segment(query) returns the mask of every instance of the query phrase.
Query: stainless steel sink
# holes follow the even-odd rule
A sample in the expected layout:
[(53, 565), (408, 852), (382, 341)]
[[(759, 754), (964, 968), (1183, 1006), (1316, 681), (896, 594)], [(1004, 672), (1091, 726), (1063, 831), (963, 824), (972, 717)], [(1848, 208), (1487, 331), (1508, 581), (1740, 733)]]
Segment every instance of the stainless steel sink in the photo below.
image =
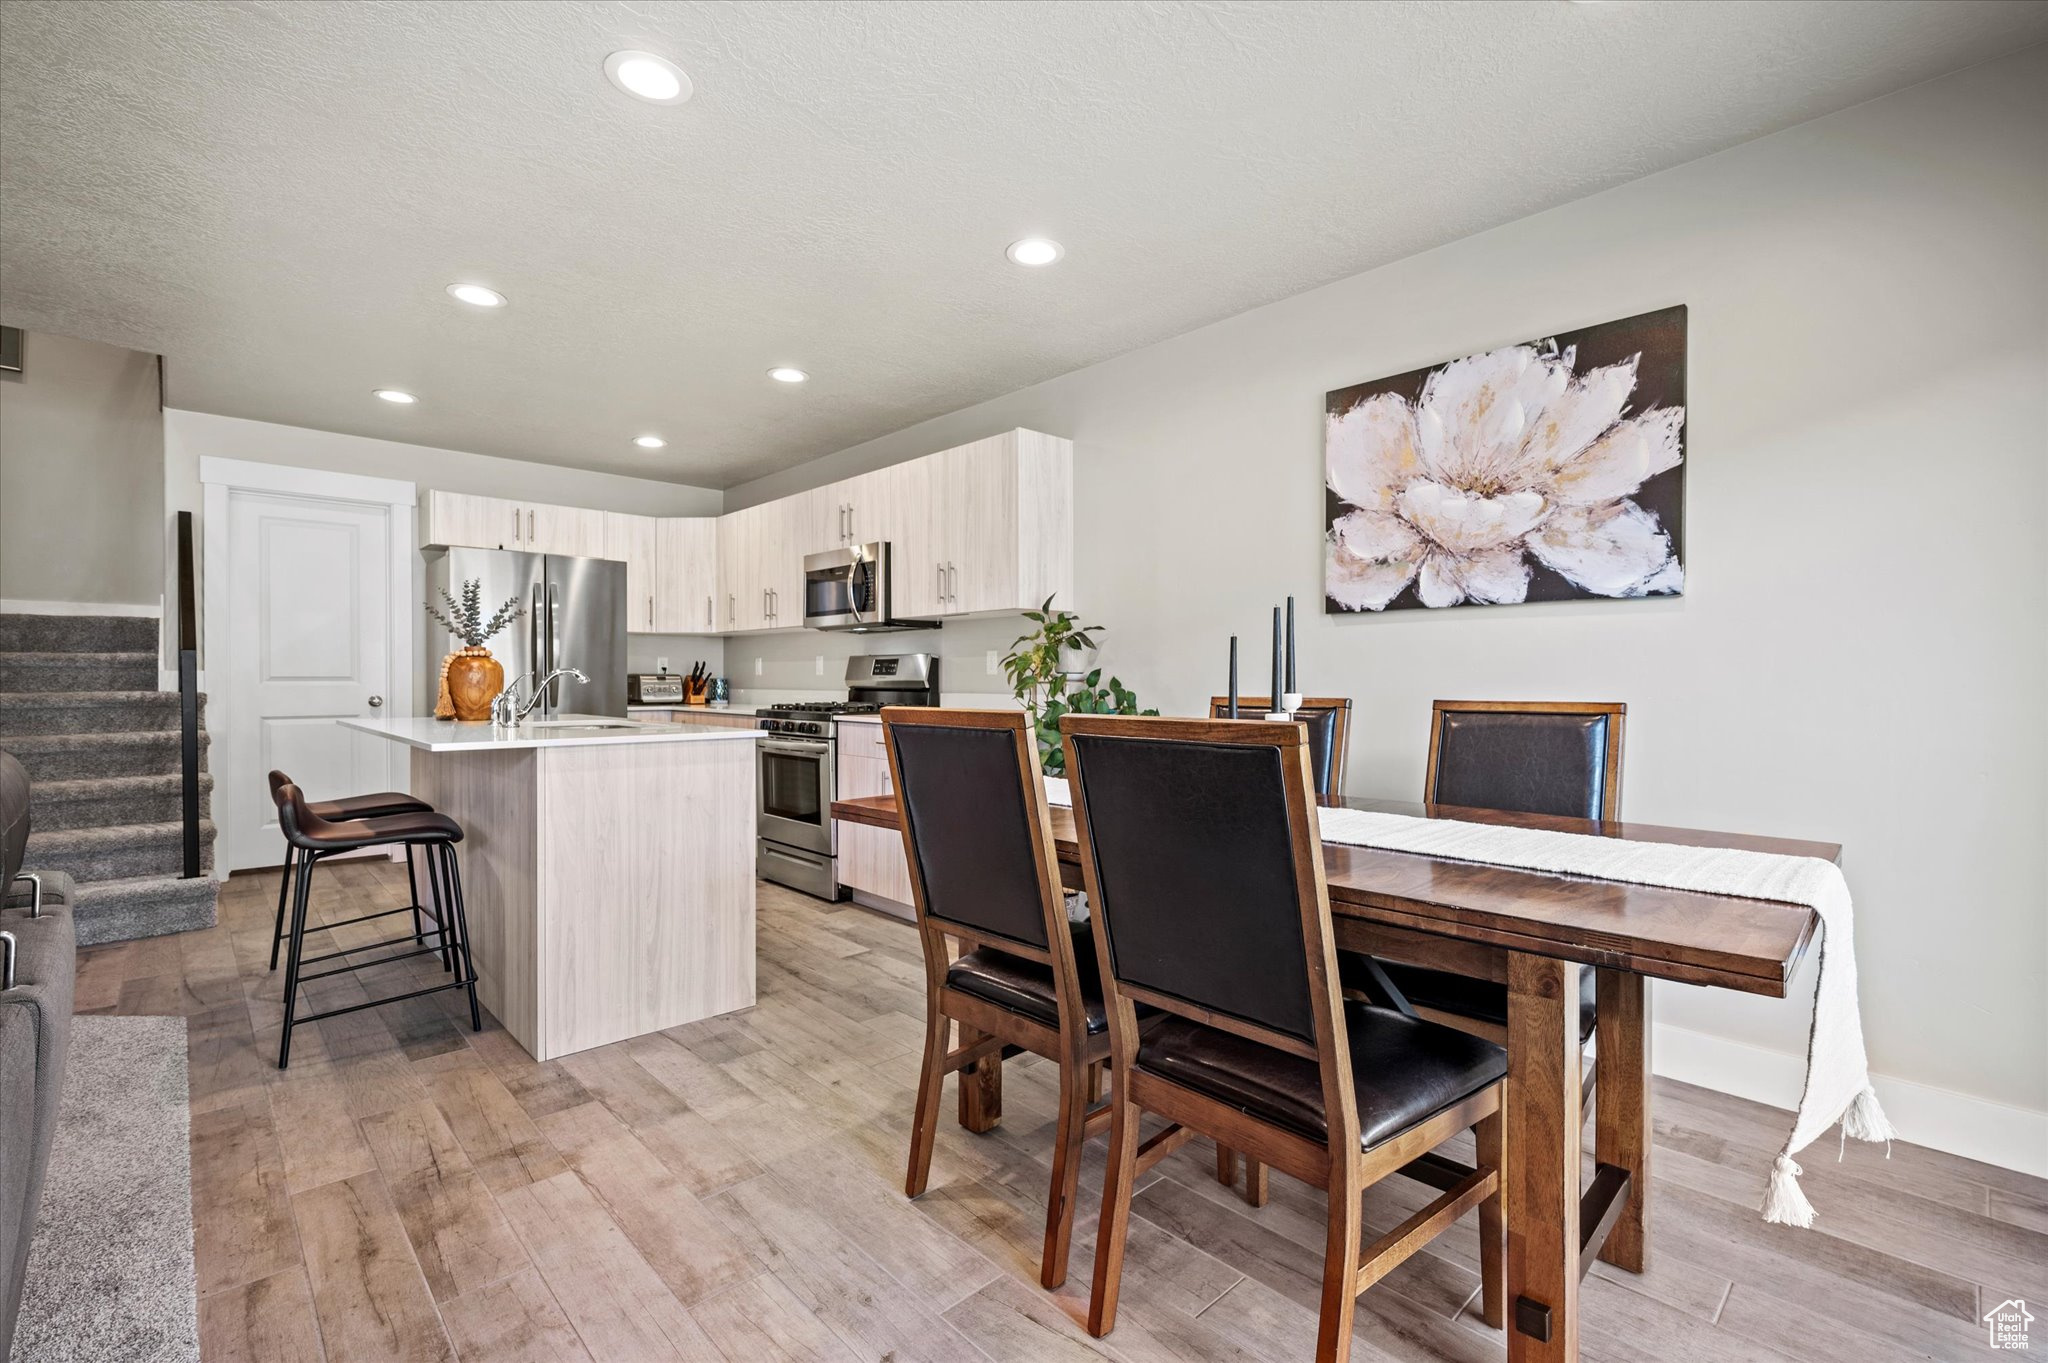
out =
[(640, 722), (625, 720), (572, 720), (559, 720), (528, 721), (520, 727), (535, 729), (572, 730), (632, 730), (651, 727)]

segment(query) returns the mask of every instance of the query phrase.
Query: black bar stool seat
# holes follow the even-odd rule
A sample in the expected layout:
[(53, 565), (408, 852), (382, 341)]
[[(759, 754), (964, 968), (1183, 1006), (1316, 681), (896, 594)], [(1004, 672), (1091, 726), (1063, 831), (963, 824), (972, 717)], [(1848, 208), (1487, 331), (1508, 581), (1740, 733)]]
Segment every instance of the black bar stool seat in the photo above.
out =
[[(404, 792), (381, 792), (306, 803), (307, 812), (312, 818), (332, 822), (433, 812), (432, 804)], [(288, 839), (274, 927), (270, 968), (275, 971), (285, 935), (287, 902), (296, 852)], [(407, 844), (406, 855), (410, 901), (406, 907), (412, 913), (415, 941), (423, 944), (426, 936), (425, 923), (431, 916), (438, 931), (441, 926), (438, 910), (429, 910), (420, 903), (412, 846)], [(292, 783), (283, 771), (271, 770), (268, 780), (274, 801), (279, 801), (283, 787)], [(445, 963), (452, 970), (452, 958)]]
[(342, 820), (326, 820), (312, 812), (317, 807), (308, 804), (310, 819), (298, 832), (303, 841), (299, 846), (324, 853), (342, 852), (395, 844), (460, 843), (465, 835), (462, 826), (450, 816), (427, 810)]
[(382, 792), (374, 794), (350, 796), (328, 801), (313, 801), (308, 803), (309, 812), (318, 818), (330, 821), (370, 818), (415, 812), (431, 812), (434, 806), (403, 792)]
[[(279, 906), (289, 891), (291, 901), (279, 1069), (288, 1067), (293, 1027), (303, 1023), (457, 988), (467, 990), (473, 1030), (481, 1031), (481, 1018), (455, 848), (465, 837), (461, 823), (428, 807), (350, 819), (326, 819), (282, 773), (273, 772), (273, 793), (288, 852)], [(312, 870), (321, 860), (346, 852), (404, 846), (414, 902), (404, 907), (318, 925), (314, 931), (325, 931), (410, 912), (415, 916), (412, 937), (379, 941), (308, 957), (304, 953)], [(317, 979), (430, 954), (438, 955), (453, 978), (441, 984), (300, 1016), (298, 1012), (298, 988)], [(414, 852), (423, 853), (429, 881), (434, 890), (433, 931), (424, 932), (414, 868)], [(419, 948), (364, 961), (350, 959), (360, 953), (420, 943)], [(339, 960), (337, 967), (305, 975), (304, 966)], [(422, 945), (429, 934), (437, 939), (433, 946)], [(359, 804), (384, 797), (356, 797)]]

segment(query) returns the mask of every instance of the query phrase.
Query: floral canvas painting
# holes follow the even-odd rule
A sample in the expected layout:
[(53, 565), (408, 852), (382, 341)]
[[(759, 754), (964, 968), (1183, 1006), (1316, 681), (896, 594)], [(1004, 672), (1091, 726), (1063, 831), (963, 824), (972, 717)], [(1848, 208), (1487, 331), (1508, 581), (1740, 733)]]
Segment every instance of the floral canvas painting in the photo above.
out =
[(1685, 438), (1686, 308), (1679, 306), (1470, 356), (1329, 393), (1326, 408), (1326, 614), (1586, 598), (1632, 598), (1680, 594), (1684, 584), (1683, 513)]

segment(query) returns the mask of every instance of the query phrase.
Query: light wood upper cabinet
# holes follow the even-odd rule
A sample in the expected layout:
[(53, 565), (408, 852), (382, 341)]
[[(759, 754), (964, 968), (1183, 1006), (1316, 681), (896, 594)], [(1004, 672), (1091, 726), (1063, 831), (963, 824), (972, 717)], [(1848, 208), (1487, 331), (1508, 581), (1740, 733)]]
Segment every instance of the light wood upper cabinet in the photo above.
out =
[(717, 533), (719, 591), (725, 596), (721, 611), (721, 625), (728, 632), (751, 631), (767, 628), (767, 590), (760, 568), (760, 527), (767, 507), (773, 503), (729, 513), (718, 518)]
[(526, 549), (524, 505), (503, 499), (429, 490), (423, 500), (420, 523), (421, 544), (430, 546)]
[(721, 631), (718, 623), (719, 563), (717, 523), (713, 518), (662, 518), (656, 521), (655, 579), (652, 616), (654, 632), (676, 634), (714, 634)]
[(1036, 609), (1048, 596), (1072, 593), (1072, 446), (1067, 440), (1018, 429), (915, 461), (905, 468), (922, 468), (922, 493), (929, 507), (926, 538), (908, 540), (907, 551), (895, 552), (899, 590), (908, 590), (899, 612), (922, 615), (928, 602), (937, 616)]
[(604, 542), (599, 557), (625, 562), (627, 568), (628, 632), (652, 632), (656, 630), (658, 569), (657, 558), (657, 528), (659, 523), (655, 518), (619, 513), (603, 513)]
[(576, 557), (605, 558), (605, 513), (596, 510), (528, 502), (525, 506), (528, 535), (526, 546), (535, 552)]
[(496, 548), (581, 557), (605, 557), (606, 513), (594, 510), (431, 490), (426, 495), (421, 521), (421, 544), (431, 546)]
[(622, 560), (627, 568), (630, 631), (716, 634), (802, 628), (804, 557), (845, 545), (885, 541), (893, 545), (893, 610), (901, 618), (927, 618), (1031, 609), (1072, 589), (1072, 446), (1063, 438), (1016, 430), (716, 518), (653, 518), (434, 491), (423, 500), (421, 541), (426, 545), (498, 548)]

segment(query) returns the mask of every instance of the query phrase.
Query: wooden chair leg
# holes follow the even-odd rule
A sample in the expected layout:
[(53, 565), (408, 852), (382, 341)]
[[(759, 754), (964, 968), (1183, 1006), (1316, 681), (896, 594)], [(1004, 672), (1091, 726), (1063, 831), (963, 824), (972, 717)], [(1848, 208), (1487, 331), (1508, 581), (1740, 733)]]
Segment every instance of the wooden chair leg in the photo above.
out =
[(1085, 1102), (1091, 1107), (1102, 1100), (1105, 1089), (1105, 1082), (1108, 1060), (1098, 1060), (1086, 1066)]
[(1245, 1162), (1246, 1175), (1245, 1199), (1250, 1206), (1256, 1208), (1265, 1206), (1269, 1197), (1268, 1165), (1247, 1155)]
[(1229, 1187), (1235, 1183), (1237, 1168), (1237, 1157), (1234, 1149), (1218, 1141), (1216, 1145), (1216, 1172), (1217, 1182)]
[(1060, 1287), (1066, 1279), (1089, 1101), (1085, 1093), (1096, 1067), (1085, 1064), (1078, 1066), (1066, 1064), (1061, 1065), (1060, 1104), (1041, 1269), (1041, 1285), (1048, 1290)]
[[(995, 1129), (1001, 1122), (1003, 1054), (996, 1052), (984, 1057), (974, 1065), (960, 1071), (958, 1089), (958, 1122), (970, 1133), (983, 1134)], [(982, 1033), (962, 1025), (960, 1042), (963, 1047), (981, 1039)]]
[[(939, 1114), (952, 1021), (938, 1009), (935, 1000), (929, 1000), (926, 1038), (916, 1102), (905, 1188), (907, 1197), (917, 1198), (926, 1189)], [(963, 1072), (962, 1083), (968, 1082)]]
[(1122, 1098), (1123, 1084), (1118, 1081), (1113, 1102), (1109, 1154), (1106, 1167), (1102, 1210), (1097, 1231), (1097, 1242), (1087, 1327), (1092, 1337), (1103, 1337), (1114, 1328), (1123, 1259), (1127, 1240), (1139, 1137), (1139, 1110)]
[(1505, 1324), (1506, 1189), (1508, 1181), (1505, 1108), (1478, 1122), (1473, 1128), (1477, 1167), (1491, 1167), (1499, 1171), (1499, 1185), (1495, 1193), (1480, 1203), (1478, 1216), (1481, 1239), (1482, 1318), (1489, 1327), (1502, 1330)]
[(1328, 1214), (1325, 1263), (1321, 1297), (1316, 1363), (1349, 1363), (1362, 1246), (1362, 1190), (1359, 1184), (1356, 1161), (1333, 1151), (1331, 1179), (1328, 1189)]

